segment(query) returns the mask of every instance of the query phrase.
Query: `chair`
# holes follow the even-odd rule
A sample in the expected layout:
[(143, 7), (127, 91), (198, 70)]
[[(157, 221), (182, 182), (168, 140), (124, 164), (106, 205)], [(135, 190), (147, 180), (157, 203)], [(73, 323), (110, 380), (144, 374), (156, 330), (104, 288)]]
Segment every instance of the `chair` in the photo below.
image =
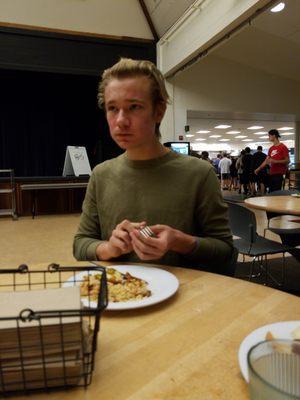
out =
[[(268, 278), (270, 278), (273, 282), (279, 286), (283, 286), (285, 282), (286, 269), (285, 266), (285, 252), (289, 252), (292, 248), (277, 242), (265, 238), (257, 234), (257, 227), (255, 214), (250, 210), (243, 206), (233, 203), (228, 202), (229, 212), (229, 220), (232, 232), (234, 236), (238, 237), (238, 239), (234, 239), (234, 245), (242, 255), (252, 257), (252, 261), (250, 275), (248, 276), (249, 280), (262, 274), (260, 272), (257, 276), (253, 274), (256, 261), (259, 261), (259, 269), (265, 273), (265, 280), (264, 284), (268, 285)], [(281, 282), (278, 282), (269, 271), (267, 255), (275, 254), (279, 254), (283, 253), (283, 258), (281, 274)]]
[[(263, 236), (265, 237), (267, 229), (268, 230), (272, 231), (275, 233), (270, 227), (270, 223), (273, 218), (276, 218), (286, 214), (272, 212), (266, 211), (267, 221), (267, 226), (264, 230)], [(279, 196), (290, 195), (299, 192), (296, 190), (279, 190), (268, 193), (268, 196)]]

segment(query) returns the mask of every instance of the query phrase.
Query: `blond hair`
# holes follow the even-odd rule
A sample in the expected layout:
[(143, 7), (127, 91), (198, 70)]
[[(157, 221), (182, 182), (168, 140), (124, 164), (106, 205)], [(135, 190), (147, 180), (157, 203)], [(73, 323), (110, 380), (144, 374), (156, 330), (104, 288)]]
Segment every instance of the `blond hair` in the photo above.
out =
[[(163, 75), (157, 68), (154, 63), (147, 60), (135, 60), (128, 58), (121, 58), (118, 62), (108, 69), (104, 70), (98, 89), (98, 104), (100, 108), (105, 108), (105, 89), (110, 81), (114, 79), (122, 79), (130, 77), (147, 77), (151, 84), (151, 96), (154, 109), (158, 104), (162, 104), (166, 105), (169, 101), (169, 96), (166, 89)], [(159, 128), (160, 124), (156, 124), (156, 134), (160, 136)]]

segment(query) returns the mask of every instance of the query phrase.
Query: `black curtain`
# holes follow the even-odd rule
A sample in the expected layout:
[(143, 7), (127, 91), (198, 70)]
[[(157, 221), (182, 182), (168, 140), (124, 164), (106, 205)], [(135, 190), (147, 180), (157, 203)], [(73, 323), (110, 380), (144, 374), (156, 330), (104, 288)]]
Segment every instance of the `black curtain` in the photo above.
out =
[(19, 71), (0, 69), (0, 169), (13, 168), (16, 176), (62, 176), (66, 147), (70, 145), (86, 147), (91, 166), (120, 154), (121, 150), (111, 139), (103, 111), (98, 108), (97, 101), (97, 89), (99, 78), (93, 76), (73, 75), (41, 72)]

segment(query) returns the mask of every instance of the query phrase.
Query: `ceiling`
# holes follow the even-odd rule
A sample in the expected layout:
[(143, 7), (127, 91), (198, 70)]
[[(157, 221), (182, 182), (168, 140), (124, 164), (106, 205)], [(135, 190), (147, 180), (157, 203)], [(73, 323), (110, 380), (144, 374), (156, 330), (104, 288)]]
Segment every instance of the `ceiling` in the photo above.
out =
[(149, 14), (159, 38), (161, 38), (166, 32), (184, 13), (196, 0), (143, 0), (146, 6)]
[[(294, 122), (262, 120), (252, 119), (241, 119), (237, 120), (218, 118), (220, 116), (211, 114), (211, 118), (204, 117), (200, 118), (188, 118), (189, 130), (188, 134), (195, 135), (192, 137), (185, 138), (192, 143), (192, 147), (201, 147), (203, 151), (208, 144), (212, 149), (213, 147), (217, 150), (227, 150), (228, 146), (234, 149), (238, 149), (240, 150), (248, 146), (251, 148), (255, 148), (259, 145), (263, 145), (263, 148), (268, 148), (270, 145), (267, 132), (272, 129), (280, 129), (281, 139), (289, 148), (294, 146), (294, 140), (295, 124)], [(219, 129), (214, 127), (221, 125), (229, 125), (231, 126), (225, 129)], [(259, 126), (262, 128), (252, 129), (247, 129), (252, 126)], [(281, 130), (281, 128), (287, 128), (285, 127), (293, 128), (288, 130)], [(205, 131), (209, 131), (211, 132), (196, 133), (201, 130)], [(210, 137), (213, 135), (217, 135), (220, 137)], [(231, 131), (236, 131), (236, 133), (231, 133)], [(264, 133), (257, 134), (262, 131)], [(213, 143), (215, 146), (211, 146)]]
[(285, 0), (285, 6), (284, 10), (278, 13), (273, 13), (268, 10), (252, 20), (251, 25), (242, 30), (235, 36), (224, 42), (219, 48), (214, 51), (214, 55), (254, 68), (261, 70), (268, 73), (300, 82), (300, 0)]
[[(285, 0), (285, 9), (278, 13), (272, 13), (268, 10), (253, 19), (251, 23), (234, 35), (228, 38), (211, 53), (216, 56), (226, 59), (266, 72), (276, 77), (291, 79), (296, 83), (300, 82), (300, 0)], [(291, 115), (271, 115), (231, 113), (222, 114), (213, 112), (209, 113), (198, 111), (188, 111), (187, 123), (190, 127), (190, 134), (196, 135), (186, 139), (197, 145), (217, 143), (221, 145), (230, 145), (241, 149), (247, 146), (256, 147), (260, 142), (264, 147), (268, 147), (268, 139), (260, 137), (265, 135), (257, 135), (253, 133), (287, 126), (295, 128), (295, 117)], [(194, 0), (144, 0), (151, 19), (160, 38), (194, 2)], [(294, 135), (282, 136), (282, 140), (293, 140), (286, 144), (290, 147), (294, 145)], [(217, 124), (227, 124), (232, 126), (228, 129), (214, 129)], [(252, 131), (246, 128), (252, 125), (264, 126), (261, 130)], [(242, 132), (235, 135), (225, 134), (230, 130), (236, 130)], [(211, 130), (206, 134), (195, 133), (199, 130)], [(222, 136), (218, 138), (208, 138), (213, 134)], [(239, 135), (248, 136), (245, 138), (235, 138)], [(202, 138), (206, 141), (195, 141)], [(248, 138), (249, 142), (241, 141)], [(225, 142), (221, 139), (231, 139)], [(294, 132), (294, 129), (289, 131)]]

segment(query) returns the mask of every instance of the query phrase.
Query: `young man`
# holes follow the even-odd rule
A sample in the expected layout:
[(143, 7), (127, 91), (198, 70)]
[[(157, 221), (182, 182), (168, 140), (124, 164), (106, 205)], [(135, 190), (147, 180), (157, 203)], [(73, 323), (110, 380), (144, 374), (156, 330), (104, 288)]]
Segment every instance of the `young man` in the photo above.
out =
[[(205, 267), (218, 272), (226, 273), (226, 266), (232, 254), (232, 238), (228, 223), (227, 208), (223, 201), (216, 176), (212, 166), (202, 160), (173, 152), (160, 143), (159, 127), (165, 112), (168, 98), (162, 74), (152, 62), (122, 59), (103, 73), (99, 89), (99, 104), (104, 107), (112, 139), (126, 152), (120, 156), (100, 164), (93, 170), (86, 193), (79, 228), (74, 240), (74, 254), (77, 260), (118, 260), (130, 262), (150, 261), (162, 264)], [(144, 237), (138, 229), (148, 224), (157, 237)]]
[(268, 155), (265, 160), (254, 172), (257, 174), (264, 168), (268, 165), (270, 165), (269, 190), (270, 192), (282, 189), (283, 179), (284, 174), (286, 173), (287, 167), (290, 161), (288, 148), (279, 140), (280, 136), (278, 130), (273, 129), (268, 132), (269, 136), (269, 140), (273, 143), (268, 152)]
[[(257, 191), (262, 195), (264, 195), (267, 184), (268, 175), (267, 170), (267, 166), (263, 167), (258, 173), (253, 175), (253, 180), (257, 185)], [(257, 147), (257, 152), (254, 153), (252, 158), (253, 162), (253, 169), (255, 170), (265, 161), (266, 157), (267, 157), (265, 153), (263, 153), (263, 149), (261, 145)]]
[(227, 156), (227, 154), (224, 154), (222, 159), (221, 159), (219, 163), (219, 167), (221, 175), (221, 186), (223, 190), (227, 190), (229, 189), (230, 181), (230, 171), (231, 161)]

